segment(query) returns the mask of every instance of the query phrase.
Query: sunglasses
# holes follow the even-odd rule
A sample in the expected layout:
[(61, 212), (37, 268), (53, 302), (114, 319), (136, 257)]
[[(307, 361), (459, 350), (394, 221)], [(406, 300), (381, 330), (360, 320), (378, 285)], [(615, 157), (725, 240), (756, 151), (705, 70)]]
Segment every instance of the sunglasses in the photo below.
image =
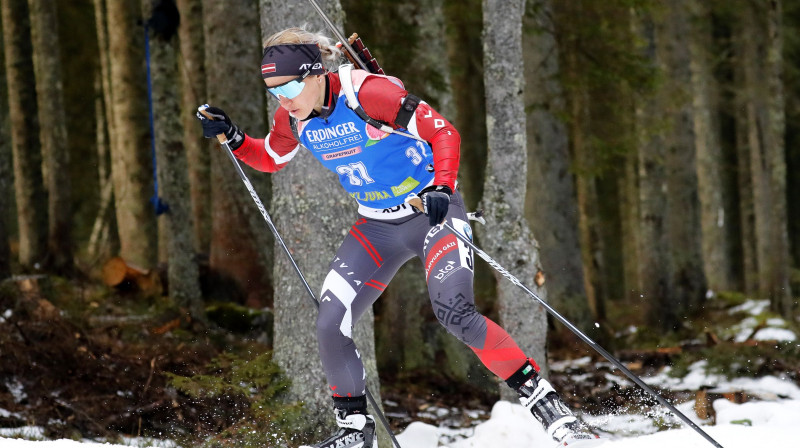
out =
[(308, 75), (308, 71), (302, 75), (294, 79), (278, 85), (270, 87), (266, 87), (267, 91), (280, 101), (281, 97), (291, 100), (298, 96), (303, 90), (305, 86), (304, 80)]
[(270, 87), (266, 87), (267, 91), (280, 101), (280, 97), (283, 97), (289, 100), (293, 99), (299, 95), (303, 90), (305, 86), (304, 80), (311, 73), (311, 69), (321, 58), (321, 54), (318, 54), (309, 66), (309, 68), (299, 76), (296, 78), (278, 85)]

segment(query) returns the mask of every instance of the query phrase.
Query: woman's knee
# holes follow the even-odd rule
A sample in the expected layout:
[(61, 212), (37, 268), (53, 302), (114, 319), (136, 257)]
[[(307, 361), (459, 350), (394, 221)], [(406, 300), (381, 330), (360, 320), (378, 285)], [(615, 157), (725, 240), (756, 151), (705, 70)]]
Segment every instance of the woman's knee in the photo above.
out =
[(486, 324), (484, 316), (472, 307), (470, 309), (457, 313), (452, 313), (446, 316), (446, 319), (439, 319), (440, 323), (447, 329), (447, 331), (455, 336), (465, 344), (472, 346), (478, 341), (482, 340), (486, 333)]
[(321, 342), (337, 338), (344, 337), (344, 335), (341, 330), (341, 326), (343, 321), (343, 313), (335, 312), (334, 313), (330, 306), (325, 313), (321, 308), (316, 321), (316, 328), (318, 339)]

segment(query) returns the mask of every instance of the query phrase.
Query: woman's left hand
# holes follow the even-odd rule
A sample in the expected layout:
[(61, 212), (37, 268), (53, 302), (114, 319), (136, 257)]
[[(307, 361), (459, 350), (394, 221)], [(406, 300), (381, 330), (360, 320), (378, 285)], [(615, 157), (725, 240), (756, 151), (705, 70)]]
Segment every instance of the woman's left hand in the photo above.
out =
[(450, 198), (452, 191), (449, 186), (431, 185), (420, 192), (419, 196), (422, 201), (424, 212), (429, 218), (429, 225), (434, 226), (442, 223), (448, 213)]

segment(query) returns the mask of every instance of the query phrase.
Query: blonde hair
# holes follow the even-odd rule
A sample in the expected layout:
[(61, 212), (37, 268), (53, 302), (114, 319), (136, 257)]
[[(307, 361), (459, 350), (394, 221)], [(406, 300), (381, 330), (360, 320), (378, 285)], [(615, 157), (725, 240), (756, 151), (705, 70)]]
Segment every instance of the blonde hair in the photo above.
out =
[(342, 50), (333, 44), (332, 40), (320, 32), (312, 32), (307, 30), (306, 25), (298, 27), (292, 27), (278, 32), (272, 35), (265, 40), (263, 45), (264, 49), (270, 46), (285, 44), (309, 44), (313, 43), (318, 45), (320, 49), (323, 64), (327, 70), (337, 69), (343, 56)]

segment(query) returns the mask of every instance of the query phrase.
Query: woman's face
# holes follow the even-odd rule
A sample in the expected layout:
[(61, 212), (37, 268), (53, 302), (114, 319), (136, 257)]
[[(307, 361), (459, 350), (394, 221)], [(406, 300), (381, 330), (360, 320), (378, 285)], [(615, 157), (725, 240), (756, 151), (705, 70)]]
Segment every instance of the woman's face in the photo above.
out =
[[(305, 85), (300, 93), (293, 98), (290, 99), (278, 94), (278, 99), (281, 106), (288, 111), (291, 116), (300, 119), (305, 119), (314, 110), (320, 111), (323, 103), (325, 87), (323, 75), (310, 75), (302, 81)], [(278, 86), (297, 78), (296, 76), (278, 76), (264, 79), (267, 88)]]

